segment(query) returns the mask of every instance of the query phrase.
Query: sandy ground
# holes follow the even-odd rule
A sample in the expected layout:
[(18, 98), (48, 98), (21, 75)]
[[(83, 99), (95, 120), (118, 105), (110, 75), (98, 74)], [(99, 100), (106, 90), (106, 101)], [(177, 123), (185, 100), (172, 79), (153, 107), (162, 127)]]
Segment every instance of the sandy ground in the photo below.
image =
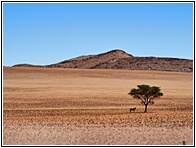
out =
[[(43, 68), (17, 68), (5, 67), (3, 73), (3, 144), (6, 145), (182, 145), (184, 140), (186, 145), (193, 145), (193, 82), (192, 73), (172, 72), (144, 71), (118, 70), (97, 70), (73, 69)], [(147, 113), (143, 113), (145, 107), (137, 100), (132, 98), (127, 94), (131, 89), (136, 87), (139, 84), (146, 84), (160, 86), (164, 95), (159, 99), (155, 100), (155, 104), (149, 105)], [(135, 112), (129, 113), (129, 107), (137, 107)]]
[(191, 127), (186, 126), (182, 127), (166, 125), (141, 125), (121, 124), (117, 123), (113, 124), (105, 123), (82, 123), (74, 122), (70, 123), (62, 122), (51, 123), (37, 122), (19, 122), (15, 123), (11, 123), (5, 124), (4, 130), (6, 131), (4, 134), (4, 144), (12, 145), (10, 144), (19, 145), (182, 145), (184, 140), (188, 146), (193, 143), (192, 139), (193, 137), (191, 133), (193, 132)]

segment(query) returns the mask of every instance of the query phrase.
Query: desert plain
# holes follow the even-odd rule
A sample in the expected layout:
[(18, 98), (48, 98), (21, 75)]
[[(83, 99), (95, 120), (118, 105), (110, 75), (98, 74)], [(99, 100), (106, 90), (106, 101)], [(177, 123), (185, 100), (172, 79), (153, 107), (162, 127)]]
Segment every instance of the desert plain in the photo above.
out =
[[(3, 67), (3, 145), (184, 145), (194, 145), (193, 106), (193, 72), (175, 72), (153, 71), (122, 70), (96, 69), (76, 69), (54, 68), (22, 67)], [(140, 84), (147, 84), (153, 86), (159, 86), (164, 95), (158, 99), (155, 100), (155, 104), (148, 106), (148, 112), (144, 114), (144, 108), (140, 100), (134, 99), (128, 94), (132, 88), (136, 88)], [(129, 107), (137, 107), (135, 112), (129, 112)]]

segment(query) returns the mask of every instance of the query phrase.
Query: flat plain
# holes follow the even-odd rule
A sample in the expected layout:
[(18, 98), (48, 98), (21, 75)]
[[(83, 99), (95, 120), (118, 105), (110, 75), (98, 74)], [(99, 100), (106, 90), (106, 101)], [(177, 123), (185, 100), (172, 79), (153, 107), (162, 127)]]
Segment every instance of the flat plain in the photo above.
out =
[[(182, 145), (184, 140), (186, 145), (193, 145), (193, 72), (187, 72), (140, 71), (134, 70), (82, 69), (47, 68), (24, 67), (3, 67), (3, 144), (6, 145)], [(140, 84), (146, 84), (161, 87), (164, 96), (156, 100), (154, 105), (148, 105), (148, 112), (144, 114), (144, 107), (139, 100), (132, 98), (128, 93), (132, 88), (136, 88)], [(137, 107), (135, 112), (129, 112), (129, 107)]]

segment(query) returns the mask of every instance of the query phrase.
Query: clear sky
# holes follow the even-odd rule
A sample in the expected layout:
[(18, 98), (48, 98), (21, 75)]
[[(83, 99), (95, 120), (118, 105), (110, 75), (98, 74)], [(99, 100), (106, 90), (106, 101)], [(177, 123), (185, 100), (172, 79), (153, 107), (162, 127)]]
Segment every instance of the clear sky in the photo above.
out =
[(106, 52), (115, 49), (121, 49), (135, 56), (147, 56), (170, 57), (193, 59), (193, 3), (109, 3), (76, 3), (3, 3), (3, 65), (8, 66), (25, 63), (42, 65), (55, 63), (78, 56), (83, 55), (96, 54)]

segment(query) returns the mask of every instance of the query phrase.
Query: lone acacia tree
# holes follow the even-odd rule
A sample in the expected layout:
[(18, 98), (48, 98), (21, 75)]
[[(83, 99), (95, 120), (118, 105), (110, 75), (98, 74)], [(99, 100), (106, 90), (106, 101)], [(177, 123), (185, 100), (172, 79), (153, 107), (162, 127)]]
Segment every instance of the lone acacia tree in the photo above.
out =
[(151, 86), (143, 84), (144, 85), (137, 85), (138, 89), (134, 88), (128, 93), (130, 95), (134, 97), (132, 98), (140, 99), (145, 106), (145, 108), (144, 112), (147, 112), (147, 106), (150, 104), (154, 104), (154, 99), (156, 98), (160, 98), (158, 97), (163, 96), (163, 94), (160, 89), (160, 87), (154, 86), (151, 87)]

